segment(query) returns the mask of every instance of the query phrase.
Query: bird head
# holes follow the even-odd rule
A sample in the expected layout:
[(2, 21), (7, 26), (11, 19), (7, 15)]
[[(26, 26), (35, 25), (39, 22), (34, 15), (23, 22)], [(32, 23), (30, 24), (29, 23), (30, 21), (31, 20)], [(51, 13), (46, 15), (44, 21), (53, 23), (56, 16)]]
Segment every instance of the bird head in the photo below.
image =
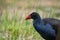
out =
[(39, 14), (37, 12), (33, 12), (27, 16), (26, 19), (26, 20), (31, 19), (35, 19), (40, 18)]

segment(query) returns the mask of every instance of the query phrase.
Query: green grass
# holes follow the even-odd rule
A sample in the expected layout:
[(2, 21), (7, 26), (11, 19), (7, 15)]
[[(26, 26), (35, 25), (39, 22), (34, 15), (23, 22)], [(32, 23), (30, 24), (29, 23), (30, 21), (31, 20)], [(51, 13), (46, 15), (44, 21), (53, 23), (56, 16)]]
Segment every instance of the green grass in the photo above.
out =
[(0, 23), (0, 32), (1, 36), (0, 34), (0, 40), (38, 40), (36, 39), (41, 40), (39, 39), (43, 40), (42, 39), (38, 33), (37, 33), (33, 27), (33, 24), (32, 26), (31, 22), (25, 20), (23, 21), (17, 21), (17, 17), (16, 14), (13, 18), (15, 19), (9, 20), (8, 19), (8, 14), (7, 13), (3, 15), (5, 16), (1, 18), (3, 19)]
[[(8, 17), (8, 12), (7, 12), (4, 14), (3, 15), (1, 18), (2, 20), (0, 22), (0, 40), (44, 40), (36, 31), (33, 26), (31, 21), (33, 20), (28, 20), (30, 21), (22, 19), (19, 21), (17, 21), (17, 15), (18, 17), (17, 13), (12, 19), (13, 20), (9, 20)], [(45, 17), (55, 17), (54, 11), (53, 8), (42, 8), (40, 9), (38, 6), (37, 8), (35, 9), (40, 11), (42, 9), (42, 10), (46, 12), (46, 14), (44, 15), (43, 16), (47, 15), (47, 14), (50, 15)], [(56, 16), (60, 16), (59, 14)], [(37, 10), (37, 12), (38, 12), (38, 11)]]
[[(34, 28), (32, 24), (32, 22), (31, 22), (32, 20), (30, 20), (29, 21), (28, 20), (26, 21), (24, 18), (20, 18), (20, 20), (19, 21), (17, 20), (19, 13), (17, 13), (13, 16), (13, 18), (10, 20), (8, 19), (8, 14), (10, 13), (8, 11), (11, 11), (12, 8), (15, 9), (16, 6), (16, 9), (18, 9), (17, 11), (20, 12), (21, 11), (21, 8), (23, 10), (22, 13), (24, 13), (26, 11), (27, 14), (27, 11), (28, 11), (28, 14), (31, 10), (33, 11), (33, 10), (36, 10), (38, 12), (42, 11), (44, 14), (43, 14), (43, 17), (49, 17), (52, 18), (52, 17), (55, 18), (56, 17), (56, 18), (60, 18), (60, 14), (54, 14), (55, 13), (55, 10), (58, 10), (59, 9), (60, 10), (60, 7), (59, 6), (57, 7), (57, 5), (56, 6), (54, 6), (53, 5), (50, 7), (50, 6), (47, 7), (47, 6), (45, 7), (45, 6), (37, 5), (38, 4), (38, 2), (41, 2), (37, 0), (22, 0), (23, 2), (20, 4), (20, 2), (19, 2), (20, 0), (11, 0), (11, 1), (7, 1), (8, 3), (6, 4), (4, 3), (5, 1), (4, 2), (2, 1), (3, 2), (3, 5), (0, 5), (0, 6), (2, 6), (2, 10), (4, 9), (6, 11), (5, 13), (3, 12), (3, 15), (2, 16), (0, 16), (0, 18), (1, 20), (0, 20), (0, 40), (45, 40), (36, 31)], [(8, 9), (8, 11), (3, 8), (3, 7), (6, 7), (7, 8), (7, 5), (9, 9)], [(28, 4), (28, 5), (23, 4), (25, 3), (25, 1), (27, 1), (26, 4)], [(15, 10), (13, 10), (14, 11), (14, 13), (11, 13), (14, 14), (15, 13)], [(25, 9), (27, 8), (28, 10)], [(36, 3), (36, 5), (34, 3)], [(21, 17), (21, 14), (20, 17)], [(33, 3), (31, 4), (31, 3)], [(25, 15), (23, 14), (23, 15)], [(2, 3), (1, 4), (2, 4)], [(4, 4), (5, 4), (5, 5)], [(33, 4), (34, 4), (34, 5)], [(10, 8), (9, 8), (10, 7)], [(11, 8), (11, 9), (10, 9)], [(19, 9), (20, 8), (20, 9)], [(18, 15), (17, 14), (18, 14)]]

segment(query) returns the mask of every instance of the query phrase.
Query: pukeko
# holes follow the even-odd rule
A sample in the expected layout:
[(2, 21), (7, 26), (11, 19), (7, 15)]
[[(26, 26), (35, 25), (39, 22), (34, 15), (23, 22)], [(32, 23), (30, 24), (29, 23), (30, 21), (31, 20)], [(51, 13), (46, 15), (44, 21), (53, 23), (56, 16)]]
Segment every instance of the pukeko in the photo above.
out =
[(56, 40), (57, 32), (59, 26), (60, 28), (60, 20), (59, 20), (52, 18), (47, 18), (41, 19), (40, 15), (36, 12), (33, 12), (27, 16), (26, 19), (26, 20), (31, 19), (33, 19), (33, 25), (36, 31), (46, 40)]

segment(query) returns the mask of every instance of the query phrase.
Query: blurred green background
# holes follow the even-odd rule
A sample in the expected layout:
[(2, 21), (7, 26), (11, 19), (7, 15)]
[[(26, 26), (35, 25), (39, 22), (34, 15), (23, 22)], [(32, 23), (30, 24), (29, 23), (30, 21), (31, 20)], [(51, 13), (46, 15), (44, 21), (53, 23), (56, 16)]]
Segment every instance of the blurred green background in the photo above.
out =
[(32, 20), (28, 20), (26, 21), (25, 19), (27, 15), (34, 11), (39, 13), (42, 19), (43, 18), (55, 18), (60, 19), (60, 0), (0, 0), (0, 40), (44, 40), (36, 31), (33, 27), (32, 22)]

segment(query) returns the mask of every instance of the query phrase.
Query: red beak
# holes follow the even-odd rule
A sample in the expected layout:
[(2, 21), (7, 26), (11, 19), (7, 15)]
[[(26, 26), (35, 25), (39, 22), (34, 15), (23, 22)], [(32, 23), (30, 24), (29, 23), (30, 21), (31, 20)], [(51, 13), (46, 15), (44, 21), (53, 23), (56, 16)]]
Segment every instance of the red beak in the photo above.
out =
[(27, 16), (26, 19), (26, 20), (31, 19), (31, 14)]

